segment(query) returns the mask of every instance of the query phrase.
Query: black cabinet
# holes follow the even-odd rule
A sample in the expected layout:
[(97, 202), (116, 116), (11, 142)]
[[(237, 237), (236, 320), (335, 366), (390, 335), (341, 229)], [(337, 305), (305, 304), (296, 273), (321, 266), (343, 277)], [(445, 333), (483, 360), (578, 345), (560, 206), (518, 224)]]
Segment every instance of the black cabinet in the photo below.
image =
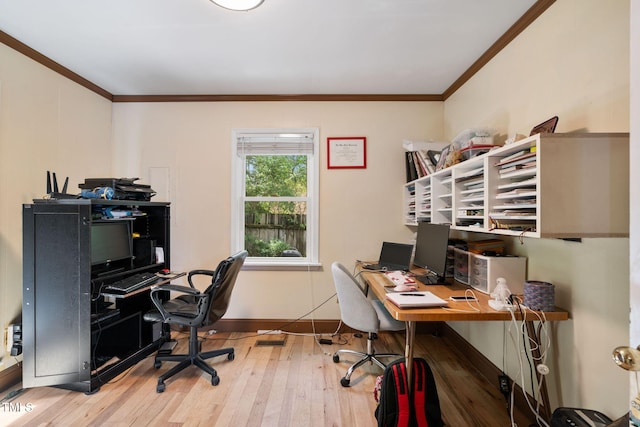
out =
[(141, 316), (152, 307), (148, 288), (129, 294), (111, 295), (104, 290), (109, 284), (137, 273), (146, 272), (154, 273), (170, 267), (170, 212), (168, 203), (134, 201), (73, 199), (69, 200), (39, 200), (23, 205), (23, 387), (57, 386), (90, 393), (97, 391), (100, 386), (152, 353), (168, 338), (168, 329), (161, 324), (152, 324), (144, 321)]

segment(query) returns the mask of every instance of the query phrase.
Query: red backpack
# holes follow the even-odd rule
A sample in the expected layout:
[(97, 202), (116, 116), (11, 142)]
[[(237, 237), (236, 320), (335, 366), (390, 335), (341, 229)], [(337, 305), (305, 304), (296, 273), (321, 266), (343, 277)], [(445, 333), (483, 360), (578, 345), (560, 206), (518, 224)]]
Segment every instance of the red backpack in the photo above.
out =
[(436, 386), (431, 369), (424, 358), (413, 358), (412, 389), (408, 389), (406, 366), (404, 357), (391, 363), (385, 368), (382, 378), (379, 401), (375, 414), (379, 427), (443, 427), (443, 423)]

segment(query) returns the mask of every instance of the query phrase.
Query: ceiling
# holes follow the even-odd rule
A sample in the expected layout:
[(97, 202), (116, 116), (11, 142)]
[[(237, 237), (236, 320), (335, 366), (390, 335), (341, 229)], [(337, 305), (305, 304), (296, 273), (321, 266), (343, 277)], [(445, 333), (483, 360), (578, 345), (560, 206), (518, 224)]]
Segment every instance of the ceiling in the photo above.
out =
[(6, 44), (23, 44), (64, 68), (113, 95), (202, 95), (381, 94), (396, 95), (423, 94), (440, 95), (445, 93), (481, 59), (505, 44), (530, 22), (554, 1), (509, 0), (267, 0), (258, 8), (248, 12), (236, 12), (221, 8), (206, 0), (111, 0), (107, 2), (88, 0), (0, 0), (0, 28)]

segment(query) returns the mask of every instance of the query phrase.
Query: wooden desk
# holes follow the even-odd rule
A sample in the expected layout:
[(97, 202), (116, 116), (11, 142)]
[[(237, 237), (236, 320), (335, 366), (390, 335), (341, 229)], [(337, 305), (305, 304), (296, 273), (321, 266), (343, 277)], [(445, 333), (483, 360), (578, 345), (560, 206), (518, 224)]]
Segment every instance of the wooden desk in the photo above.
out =
[[(405, 356), (407, 364), (407, 376), (411, 379), (416, 322), (449, 321), (512, 321), (512, 312), (506, 311), (497, 311), (491, 308), (488, 303), (490, 296), (461, 283), (455, 282), (449, 285), (425, 285), (416, 281), (419, 291), (429, 291), (443, 299), (448, 300), (451, 295), (465, 295), (465, 291), (472, 289), (479, 302), (471, 302), (472, 306), (476, 307), (478, 311), (473, 310), (467, 301), (450, 301), (447, 308), (417, 308), (403, 309), (398, 307), (386, 299), (386, 293), (392, 290), (394, 285), (383, 273), (361, 270), (360, 276), (368, 287), (372, 290), (376, 297), (381, 300), (389, 313), (397, 320), (406, 322), (406, 333)], [(547, 321), (560, 321), (569, 319), (569, 313), (557, 307), (554, 312), (534, 312), (527, 310), (523, 314), (518, 310), (514, 310), (513, 315), (516, 320), (525, 320), (527, 331), (531, 339), (537, 344), (532, 350), (533, 356), (539, 359), (541, 355), (540, 348), (540, 329), (536, 330), (534, 322), (543, 318)], [(548, 395), (542, 374), (536, 371), (538, 382), (542, 384), (541, 393), (543, 408), (542, 416), (549, 422), (550, 416)], [(416, 271), (416, 273), (423, 273), (423, 271)]]

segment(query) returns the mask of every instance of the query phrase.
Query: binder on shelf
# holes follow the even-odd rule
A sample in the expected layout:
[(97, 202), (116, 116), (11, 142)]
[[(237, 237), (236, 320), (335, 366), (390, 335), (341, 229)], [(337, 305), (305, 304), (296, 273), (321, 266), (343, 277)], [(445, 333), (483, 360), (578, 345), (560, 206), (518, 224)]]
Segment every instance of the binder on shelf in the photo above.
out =
[(443, 148), (449, 144), (445, 142), (425, 141), (415, 141), (403, 140), (403, 147), (405, 151), (406, 182), (410, 182), (417, 179), (430, 175), (436, 171), (437, 157)]
[(415, 168), (415, 164), (414, 164), (412, 152), (405, 152), (406, 179), (408, 183), (409, 182), (413, 181), (418, 178), (416, 169)]
[(406, 151), (405, 156), (406, 176), (407, 182), (432, 174), (435, 170), (435, 166), (432, 162), (426, 151), (427, 150), (416, 150), (414, 151)]

